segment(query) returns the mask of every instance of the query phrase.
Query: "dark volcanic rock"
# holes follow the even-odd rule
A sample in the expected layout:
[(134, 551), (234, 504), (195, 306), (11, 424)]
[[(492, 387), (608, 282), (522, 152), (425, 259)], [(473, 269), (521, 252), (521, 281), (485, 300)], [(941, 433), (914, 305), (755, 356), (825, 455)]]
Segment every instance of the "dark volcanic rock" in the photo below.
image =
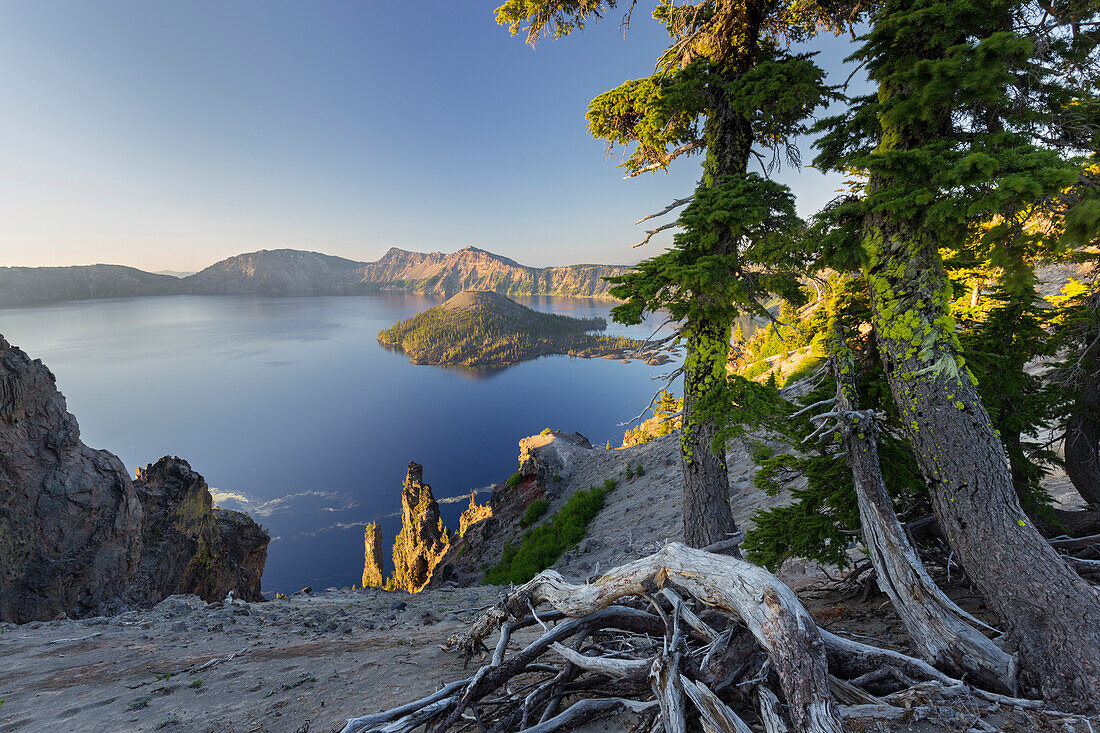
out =
[(206, 483), (183, 462), (164, 462), (164, 477), (134, 485), (119, 458), (108, 452), (90, 449), (81, 442), (79, 430), (49, 369), (0, 337), (0, 620), (21, 622), (53, 618), (62, 612), (75, 617), (120, 611), (129, 604), (150, 605), (173, 593), (196, 592), (211, 600), (233, 588), (240, 597), (256, 598), (266, 553), (267, 536), (246, 516), (212, 510)]
[(95, 614), (100, 606), (122, 595), (140, 557), (141, 505), (125, 468), (117, 456), (88, 448), (80, 440), (79, 427), (56, 388), (54, 376), (49, 369), (0, 337), (0, 620), (23, 622), (37, 619), (48, 620), (63, 612), (73, 616)]
[(395, 568), (394, 578), (398, 589), (417, 592), (423, 589), (431, 578), (434, 569), (447, 549), (448, 541), (442, 522), (437, 503), (432, 494), (431, 487), (422, 481), (422, 466), (414, 462), (409, 463), (402, 494), (402, 527), (395, 541), (393, 552)]
[(142, 540), (145, 548), (139, 570), (131, 591), (136, 600), (146, 603), (155, 603), (167, 596), (181, 593), (194, 594), (208, 600), (221, 600), (231, 589), (237, 598), (247, 601), (261, 601), (260, 583), (270, 538), (252, 519), (243, 513), (212, 508), (212, 498), (204, 478), (193, 470), (187, 462), (177, 457), (165, 457), (139, 470), (134, 485), (143, 506)]

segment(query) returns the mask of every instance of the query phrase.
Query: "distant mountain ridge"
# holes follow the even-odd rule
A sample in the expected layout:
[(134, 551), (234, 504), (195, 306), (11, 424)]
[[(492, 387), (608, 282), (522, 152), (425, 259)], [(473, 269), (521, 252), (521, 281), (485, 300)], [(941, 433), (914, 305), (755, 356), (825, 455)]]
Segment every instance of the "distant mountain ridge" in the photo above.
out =
[(465, 290), (484, 290), (510, 296), (550, 295), (610, 299), (609, 284), (601, 278), (626, 273), (629, 267), (587, 264), (540, 268), (525, 266), (507, 258), (471, 246), (452, 253), (421, 253), (392, 248), (376, 262), (360, 262), (326, 254), (289, 249), (263, 250), (227, 258), (185, 278), (154, 274), (124, 266), (102, 265), (47, 268), (0, 267), (0, 307), (14, 307), (83, 299), (172, 294), (251, 294), (276, 296), (355, 295), (385, 291), (398, 291), (448, 298)]
[(96, 264), (85, 266), (29, 268), (31, 267), (0, 267), (0, 307), (28, 306), (75, 300), (172, 294), (180, 292), (182, 280), (172, 276), (155, 274), (125, 266)]

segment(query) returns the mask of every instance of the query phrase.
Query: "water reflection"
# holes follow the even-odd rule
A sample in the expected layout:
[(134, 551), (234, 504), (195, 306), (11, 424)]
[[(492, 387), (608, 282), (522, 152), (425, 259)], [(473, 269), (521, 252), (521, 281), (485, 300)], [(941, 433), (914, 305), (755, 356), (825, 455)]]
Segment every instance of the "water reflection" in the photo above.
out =
[[(363, 523), (380, 520), (386, 544), (392, 543), (405, 466), (411, 459), (425, 465), (425, 478), (439, 497), (468, 496), (470, 489), (502, 480), (515, 471), (518, 439), (549, 427), (582, 432), (597, 445), (622, 440), (621, 422), (638, 414), (659, 384), (650, 378), (670, 369), (634, 362), (549, 356), (504, 369), (460, 369), (417, 366), (377, 345), (376, 332), (439, 301), (396, 293), (364, 297), (287, 298), (175, 296), (95, 301), (0, 311), (0, 334), (52, 368), (89, 445), (114, 451), (131, 470), (165, 455), (183, 456), (221, 492), (223, 506), (263, 506), (258, 518), (273, 534), (264, 589), (286, 591), (306, 585), (352, 584), (361, 572)], [(580, 317), (607, 316), (610, 303), (556, 298), (530, 298), (519, 301), (538, 309)], [(645, 338), (657, 322), (633, 328), (609, 323), (608, 333)], [(445, 522), (455, 527), (464, 500), (442, 506)]]

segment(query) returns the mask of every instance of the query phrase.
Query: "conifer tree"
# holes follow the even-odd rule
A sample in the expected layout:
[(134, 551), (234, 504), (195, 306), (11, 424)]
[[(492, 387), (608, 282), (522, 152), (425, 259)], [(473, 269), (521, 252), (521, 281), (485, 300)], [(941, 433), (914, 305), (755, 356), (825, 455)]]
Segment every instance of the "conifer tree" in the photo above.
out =
[[(953, 296), (940, 253), (974, 235), (976, 228), (995, 218), (1001, 242), (1012, 242), (1031, 206), (1066, 189), (1080, 179), (1080, 164), (1069, 149), (1050, 146), (1041, 102), (1059, 98), (1058, 84), (1035, 51), (1028, 5), (1008, 0), (886, 0), (877, 8), (860, 53), (879, 92), (858, 102), (843, 120), (836, 120), (819, 162), (843, 170), (869, 173), (864, 200), (847, 202), (837, 210), (838, 235), (854, 236), (871, 289), (875, 329), (895, 401), (929, 488), (939, 523), (968, 574), (1006, 625), (1009, 641), (1017, 648), (1027, 683), (1053, 702), (1094, 710), (1100, 707), (1100, 595), (1061, 560), (1020, 509), (1007, 455), (962, 354), (949, 308)], [(1068, 3), (1051, 11), (1069, 13), (1074, 24), (1096, 24), (1096, 3)]]
[[(650, 76), (628, 81), (594, 99), (587, 113), (591, 134), (632, 150), (623, 165), (631, 175), (663, 170), (678, 157), (704, 152), (702, 180), (693, 194), (671, 204), (662, 214), (686, 205), (677, 221), (650, 231), (645, 241), (658, 231), (679, 226), (672, 248), (644, 261), (631, 273), (614, 279), (613, 295), (625, 301), (612, 314), (622, 323), (638, 323), (646, 313), (666, 308), (679, 326), (675, 336), (685, 347), (681, 459), (684, 484), (684, 526), (686, 543), (698, 547), (724, 540), (737, 529), (729, 506), (729, 485), (722, 434), (737, 385), (731, 387), (727, 369), (734, 318), (745, 313), (765, 314), (761, 300), (771, 292), (798, 299), (797, 262), (780, 254), (783, 233), (797, 225), (792, 197), (786, 187), (748, 171), (754, 156), (798, 157), (790, 139), (802, 130), (805, 118), (829, 96), (821, 71), (808, 56), (789, 53), (783, 44), (812, 34), (821, 26), (834, 27), (839, 24), (817, 3), (781, 0), (703, 0), (679, 4), (671, 0), (658, 0), (652, 16), (666, 27), (672, 40)], [(509, 0), (497, 10), (497, 21), (534, 42), (542, 35), (565, 36), (617, 7), (616, 0)], [(633, 2), (624, 21), (628, 25)]]

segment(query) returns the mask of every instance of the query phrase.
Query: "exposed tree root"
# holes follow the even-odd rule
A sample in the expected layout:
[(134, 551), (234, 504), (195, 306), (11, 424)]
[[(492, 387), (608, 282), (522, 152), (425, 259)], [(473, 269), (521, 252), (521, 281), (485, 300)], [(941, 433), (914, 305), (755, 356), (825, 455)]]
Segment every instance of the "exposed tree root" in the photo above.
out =
[[(1060, 720), (1085, 720), (1047, 709), (1041, 701), (1012, 698), (970, 686), (918, 659), (853, 641), (819, 629), (792, 591), (767, 571), (736, 558), (672, 544), (657, 553), (615, 569), (585, 585), (572, 584), (548, 570), (506, 596), (462, 634), (447, 639), (444, 649), (489, 656), (475, 674), (412, 703), (348, 721), (343, 733), (468, 730), (486, 733), (549, 733), (577, 728), (607, 714), (637, 731), (811, 733), (887, 729), (901, 721), (936, 719), (948, 705), (964, 705), (980, 709), (972, 724), (976, 730), (997, 730), (981, 722), (981, 709), (1012, 709)], [(543, 633), (510, 655), (509, 650), (516, 630), (542, 625)], [(491, 653), (483, 642), (499, 628), (500, 638)]]
[(975, 679), (979, 683), (1005, 693), (1015, 693), (1018, 688), (1016, 659), (997, 646), (978, 630), (988, 626), (961, 609), (934, 583), (898, 519), (880, 469), (877, 441), (878, 424), (872, 411), (855, 409), (856, 387), (852, 376), (854, 369), (838, 323), (835, 323), (835, 345), (830, 356), (830, 364), (837, 382), (835, 408), (837, 429), (841, 435), (857, 498), (864, 540), (880, 588), (889, 598), (921, 655), (942, 669)]

